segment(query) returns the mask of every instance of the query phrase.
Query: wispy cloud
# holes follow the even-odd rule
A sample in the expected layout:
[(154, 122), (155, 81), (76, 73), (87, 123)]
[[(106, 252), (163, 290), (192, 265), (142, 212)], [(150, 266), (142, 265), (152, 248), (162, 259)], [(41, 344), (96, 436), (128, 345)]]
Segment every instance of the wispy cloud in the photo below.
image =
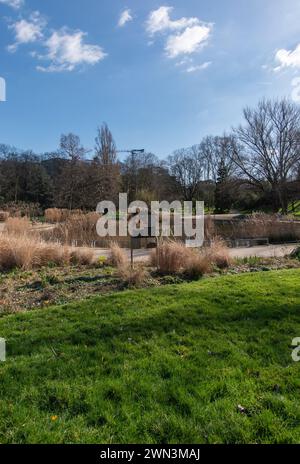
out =
[(291, 50), (281, 49), (276, 52), (275, 58), (275, 62), (279, 64), (273, 69), (276, 71), (282, 70), (281, 69), (289, 67), (290, 68), (299, 68), (300, 70), (300, 43), (299, 43), (294, 50)]
[(33, 43), (43, 38), (43, 30), (46, 25), (45, 19), (36, 11), (30, 15), (29, 20), (22, 19), (16, 22), (9, 26), (14, 32), (15, 36), (15, 43), (8, 46), (8, 50), (12, 52), (16, 51), (19, 45), (24, 44)]
[[(173, 12), (174, 8), (169, 6), (161, 6), (158, 9), (151, 11), (146, 22), (146, 30), (148, 34), (152, 39), (158, 34), (165, 36), (165, 42), (164, 49), (167, 57), (172, 59), (181, 58), (180, 65), (182, 62), (182, 58), (190, 57), (203, 48), (206, 44), (212, 32), (213, 24), (204, 22), (196, 17), (182, 17), (178, 19), (172, 19), (170, 15)], [(199, 66), (190, 65), (186, 70), (188, 72), (192, 72), (199, 70)], [(208, 65), (205, 66), (200, 69), (205, 69)]]
[(213, 62), (205, 62), (199, 65), (193, 65), (187, 68), (186, 71), (188, 73), (193, 73), (195, 72), (204, 70), (208, 68), (212, 63)]
[(24, 0), (0, 0), (0, 4), (5, 4), (15, 9), (17, 9), (21, 8), (24, 4)]
[[(290, 70), (294, 74), (300, 71), (300, 43), (293, 49), (289, 50), (283, 48), (278, 50), (275, 54), (275, 65), (269, 66), (264, 66), (264, 69), (270, 69), (278, 73), (284, 70)], [(291, 85), (292, 89), (291, 94), (291, 98), (295, 103), (300, 103), (300, 76), (294, 77), (291, 81)]]
[(46, 66), (37, 66), (37, 70), (45, 72), (53, 72), (72, 71), (77, 67), (84, 64), (93, 65), (104, 59), (107, 55), (100, 46), (83, 43), (86, 35), (82, 30), (70, 31), (66, 28), (60, 29), (62, 30), (54, 31), (44, 44), (47, 49), (47, 53), (43, 56), (39, 56), (40, 59), (45, 59), (51, 63)]
[(127, 23), (133, 20), (132, 14), (130, 9), (125, 9), (121, 14), (118, 22), (118, 26), (120, 27), (124, 27), (126, 24)]
[(168, 57), (172, 58), (176, 58), (180, 55), (188, 54), (192, 54), (196, 52), (205, 45), (210, 34), (211, 30), (209, 26), (203, 25), (198, 25), (200, 26), (187, 27), (182, 33), (174, 35), (169, 36), (165, 48)]
[(171, 20), (170, 15), (174, 8), (172, 7), (162, 6), (159, 8), (151, 12), (146, 23), (146, 29), (149, 34), (153, 35), (159, 32), (172, 31), (177, 30), (181, 30), (186, 27), (195, 25), (199, 23), (199, 19), (194, 17), (190, 18), (186, 18), (184, 17), (178, 20)]

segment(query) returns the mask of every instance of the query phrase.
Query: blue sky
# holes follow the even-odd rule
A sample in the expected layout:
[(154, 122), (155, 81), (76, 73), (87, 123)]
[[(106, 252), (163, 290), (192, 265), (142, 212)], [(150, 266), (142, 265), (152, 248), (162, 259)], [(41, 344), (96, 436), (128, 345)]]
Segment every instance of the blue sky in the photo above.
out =
[(7, 102), (0, 102), (0, 141), (37, 152), (52, 151), (58, 147), (60, 134), (70, 132), (78, 134), (86, 147), (93, 148), (97, 125), (106, 121), (111, 129), (119, 148), (144, 148), (164, 158), (175, 149), (199, 143), (203, 136), (211, 134), (217, 135), (239, 123), (244, 105), (254, 105), (262, 97), (290, 96), (300, 103), (300, 0), (169, 0), (126, 0), (0, 0), (0, 74), (7, 82)]

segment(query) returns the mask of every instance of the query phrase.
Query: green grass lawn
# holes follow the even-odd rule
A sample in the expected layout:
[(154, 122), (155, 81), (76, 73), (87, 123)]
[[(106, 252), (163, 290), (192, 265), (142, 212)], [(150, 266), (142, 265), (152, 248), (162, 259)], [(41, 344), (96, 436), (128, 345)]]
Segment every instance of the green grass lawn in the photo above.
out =
[(0, 364), (0, 443), (278, 443), (300, 443), (300, 363), (293, 362), (291, 356), (291, 342), (294, 337), (300, 337), (300, 269), (211, 278), (194, 283), (118, 293), (58, 307), (0, 318), (0, 336), (8, 340), (8, 362)]

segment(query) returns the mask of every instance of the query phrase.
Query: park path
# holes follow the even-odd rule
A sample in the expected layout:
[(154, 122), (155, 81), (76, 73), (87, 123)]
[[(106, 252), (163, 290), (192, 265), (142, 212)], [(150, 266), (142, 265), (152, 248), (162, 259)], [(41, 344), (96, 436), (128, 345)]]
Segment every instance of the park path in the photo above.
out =
[[(281, 245), (258, 246), (254, 247), (240, 248), (233, 248), (229, 249), (230, 256), (233, 258), (260, 257), (283, 257), (292, 253), (292, 251), (298, 246), (295, 244), (279, 244)], [(134, 261), (146, 261), (149, 256), (151, 251), (146, 249), (139, 250), (134, 250)], [(109, 249), (95, 249), (95, 255), (97, 258), (101, 256), (105, 257), (109, 257), (110, 253)], [(126, 250), (128, 255), (128, 259), (130, 259), (130, 250)]]

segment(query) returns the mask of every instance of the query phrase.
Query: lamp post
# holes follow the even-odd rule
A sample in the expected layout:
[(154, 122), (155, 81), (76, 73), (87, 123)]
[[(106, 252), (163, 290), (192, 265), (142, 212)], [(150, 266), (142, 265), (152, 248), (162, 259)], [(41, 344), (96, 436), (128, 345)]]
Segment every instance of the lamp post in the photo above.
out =
[[(131, 154), (131, 160), (133, 166), (134, 160), (134, 156), (139, 154), (143, 154), (145, 153), (145, 149), (134, 149), (130, 150), (117, 150), (116, 153), (127, 153)], [(134, 262), (134, 241), (131, 237), (130, 246), (131, 264), (131, 268), (133, 268)]]

